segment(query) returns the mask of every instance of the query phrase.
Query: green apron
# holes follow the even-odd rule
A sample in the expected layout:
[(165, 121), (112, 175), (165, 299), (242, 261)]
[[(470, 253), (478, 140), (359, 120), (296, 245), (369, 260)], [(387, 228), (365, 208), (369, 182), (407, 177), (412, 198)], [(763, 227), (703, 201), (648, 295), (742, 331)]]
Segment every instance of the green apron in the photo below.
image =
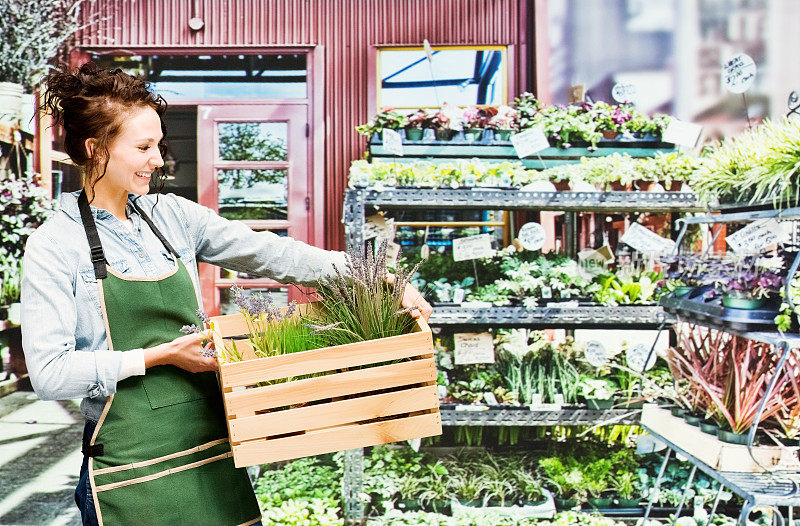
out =
[[(90, 480), (100, 526), (125, 525), (193, 525), (234, 526), (251, 524), (260, 521), (260, 511), (245, 469), (234, 467), (219, 386), (215, 372), (190, 373), (172, 365), (150, 367), (144, 376), (134, 376), (118, 382), (116, 394), (109, 397), (88, 447)], [(191, 277), (175, 251), (148, 217), (134, 204), (138, 212), (175, 259), (175, 267), (165, 275), (154, 278), (132, 278), (123, 276), (106, 266), (104, 255), (86, 196), (82, 191), (79, 198), (79, 207), (89, 243), (100, 295), (109, 348), (118, 351), (151, 347), (179, 338), (181, 326), (197, 323), (198, 300)]]

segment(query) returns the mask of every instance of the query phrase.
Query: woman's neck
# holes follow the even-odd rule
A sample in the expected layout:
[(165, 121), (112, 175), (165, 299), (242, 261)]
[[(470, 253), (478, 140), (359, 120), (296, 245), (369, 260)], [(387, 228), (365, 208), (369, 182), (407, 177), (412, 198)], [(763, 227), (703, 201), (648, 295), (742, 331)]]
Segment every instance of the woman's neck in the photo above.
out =
[(105, 209), (122, 222), (127, 220), (126, 207), (128, 194), (123, 188), (110, 189), (98, 182), (93, 189), (90, 184), (84, 188), (86, 192), (89, 203), (98, 208)]

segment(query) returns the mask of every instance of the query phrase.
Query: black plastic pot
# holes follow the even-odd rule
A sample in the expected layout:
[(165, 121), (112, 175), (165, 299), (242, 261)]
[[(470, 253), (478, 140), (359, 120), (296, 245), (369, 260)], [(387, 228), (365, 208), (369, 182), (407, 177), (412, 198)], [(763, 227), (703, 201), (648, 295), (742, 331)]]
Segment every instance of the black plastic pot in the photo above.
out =
[(400, 500), (397, 504), (397, 508), (406, 511), (420, 511), (422, 508), (420, 501), (416, 499), (412, 499), (410, 500)]
[(677, 417), (682, 418), (688, 410), (687, 409), (676, 406), (670, 409), (671, 415)]
[(705, 433), (716, 436), (719, 429), (719, 425), (713, 420), (702, 420), (699, 424), (700, 429)]
[(613, 500), (612, 498), (602, 497), (600, 498), (590, 498), (586, 501), (590, 507), (594, 509), (607, 508), (611, 507)]
[(747, 445), (748, 433), (734, 433), (734, 432), (722, 429), (719, 429), (717, 433), (718, 438), (724, 442), (732, 444), (743, 445)]
[(569, 510), (574, 508), (578, 505), (578, 501), (576, 499), (572, 499), (554, 498), (554, 502), (557, 510)]
[(701, 420), (703, 420), (703, 416), (695, 413), (687, 412), (683, 416), (684, 420), (689, 424), (695, 426), (699, 426)]
[(640, 504), (640, 499), (626, 499), (618, 498), (616, 502), (616, 506), (622, 508), (629, 508), (638, 507)]
[(589, 409), (596, 410), (604, 410), (611, 409), (614, 404), (614, 399), (601, 400), (603, 399), (586, 399), (586, 402)]

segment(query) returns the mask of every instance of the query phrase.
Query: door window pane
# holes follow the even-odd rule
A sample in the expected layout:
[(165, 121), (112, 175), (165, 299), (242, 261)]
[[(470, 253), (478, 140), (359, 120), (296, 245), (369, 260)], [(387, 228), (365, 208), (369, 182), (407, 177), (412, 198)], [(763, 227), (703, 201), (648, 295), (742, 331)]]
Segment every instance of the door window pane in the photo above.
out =
[(287, 203), (288, 191), (287, 182), (288, 171), (284, 169), (260, 170), (227, 170), (217, 170), (219, 189), (219, 214), (229, 219), (242, 220), (259, 220), (274, 219), (283, 220), (287, 219)]
[(219, 144), (219, 159), (233, 161), (287, 161), (287, 140), (288, 126), (286, 122), (230, 122), (218, 124)]
[[(281, 307), (288, 305), (288, 290), (283, 288), (268, 289), (262, 288), (244, 288), (243, 290), (245, 297), (250, 298), (257, 293), (265, 297), (270, 294), (276, 306)], [(220, 315), (238, 314), (239, 308), (233, 300), (233, 296), (229, 288), (220, 288)]]

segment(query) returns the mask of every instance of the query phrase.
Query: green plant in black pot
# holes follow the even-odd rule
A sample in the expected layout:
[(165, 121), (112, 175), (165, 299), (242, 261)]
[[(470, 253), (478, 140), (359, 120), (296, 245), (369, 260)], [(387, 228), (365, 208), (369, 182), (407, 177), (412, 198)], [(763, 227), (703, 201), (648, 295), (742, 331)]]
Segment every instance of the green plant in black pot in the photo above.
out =
[(640, 491), (641, 487), (638, 475), (632, 472), (622, 472), (615, 475), (612, 479), (612, 489), (617, 493), (617, 505), (621, 507), (633, 507), (638, 506), (641, 499)]
[(371, 138), (375, 133), (379, 134), (385, 129), (399, 130), (404, 128), (407, 124), (407, 116), (392, 108), (384, 108), (379, 112), (368, 123), (356, 126), (356, 131), (360, 134)]

